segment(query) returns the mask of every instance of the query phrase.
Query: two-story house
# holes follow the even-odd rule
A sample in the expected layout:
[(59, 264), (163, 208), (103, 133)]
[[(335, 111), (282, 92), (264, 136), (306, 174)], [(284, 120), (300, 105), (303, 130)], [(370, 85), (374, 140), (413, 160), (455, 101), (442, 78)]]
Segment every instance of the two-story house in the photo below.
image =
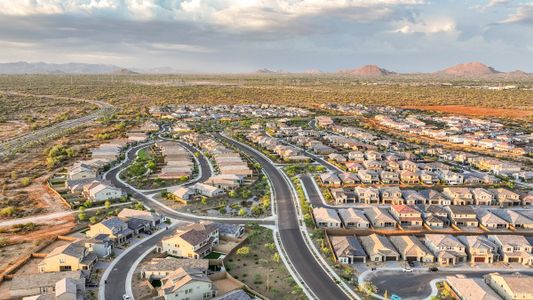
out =
[(219, 242), (219, 231), (217, 226), (212, 222), (199, 222), (176, 229), (174, 235), (162, 239), (158, 246), (158, 251), (172, 256), (198, 259), (208, 255)]

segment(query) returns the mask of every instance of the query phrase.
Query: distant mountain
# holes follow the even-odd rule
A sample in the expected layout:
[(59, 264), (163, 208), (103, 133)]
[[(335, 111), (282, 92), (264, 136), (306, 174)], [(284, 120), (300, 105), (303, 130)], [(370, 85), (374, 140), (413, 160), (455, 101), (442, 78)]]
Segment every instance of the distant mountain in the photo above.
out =
[(376, 65), (366, 65), (359, 68), (342, 70), (337, 73), (352, 75), (361, 76), (383, 76), (397, 74), (397, 73), (387, 70)]
[(459, 76), (479, 76), (492, 75), (502, 73), (489, 66), (483, 64), (479, 62), (468, 62), (470, 63), (459, 64), (445, 69), (437, 72), (437, 73), (441, 74)]
[(122, 70), (122, 68), (113, 65), (95, 64), (76, 63), (54, 64), (39, 62), (33, 63), (20, 61), (22, 62), (4, 63), (0, 63), (0, 73), (3, 74), (98, 74), (111, 73)]
[(529, 74), (523, 71), (519, 70), (517, 70), (510, 72), (506, 73), (506, 75), (513, 77), (527, 77), (531, 74)]
[(123, 75), (131, 75), (140, 74), (140, 73), (124, 68), (117, 70), (112, 72), (112, 74)]

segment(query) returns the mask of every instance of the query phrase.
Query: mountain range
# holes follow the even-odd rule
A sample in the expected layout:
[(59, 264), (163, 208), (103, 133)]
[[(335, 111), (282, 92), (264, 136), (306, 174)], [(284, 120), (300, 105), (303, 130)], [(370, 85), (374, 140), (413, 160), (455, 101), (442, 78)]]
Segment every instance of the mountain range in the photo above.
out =
[[(162, 74), (193, 73), (180, 71), (169, 67), (165, 67), (146, 69), (120, 67), (115, 65), (105, 64), (70, 63), (58, 64), (39, 62), (28, 62), (20, 61), (9, 63), (0, 63), (0, 74), (119, 74), (124, 75), (147, 74)], [(415, 75), (423, 75), (463, 77), (503, 76), (516, 77), (527, 77), (533, 75), (519, 70), (508, 72), (502, 72), (479, 62), (470, 62), (449, 67), (442, 70), (431, 73), (418, 73)], [(345, 69), (332, 73), (351, 76), (368, 77), (397, 76), (403, 74), (397, 72), (391, 71), (377, 65), (372, 64), (362, 66), (357, 68)], [(265, 68), (253, 72), (259, 74), (287, 74), (290, 73), (282, 70), (275, 71)], [(318, 69), (309, 69), (301, 73), (314, 75), (319, 74), (328, 74)]]

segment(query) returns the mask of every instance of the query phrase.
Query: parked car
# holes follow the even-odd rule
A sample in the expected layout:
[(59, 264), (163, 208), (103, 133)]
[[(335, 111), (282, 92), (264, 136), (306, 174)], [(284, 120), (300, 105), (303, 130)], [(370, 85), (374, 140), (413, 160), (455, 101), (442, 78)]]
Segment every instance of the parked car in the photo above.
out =
[(403, 272), (413, 272), (413, 269), (409, 268), (403, 268)]
[(437, 272), (438, 270), (438, 268), (436, 267), (431, 267), (430, 266), (429, 271), (433, 272)]
[(131, 299), (128, 295), (124, 294), (122, 297), (123, 300), (130, 300)]

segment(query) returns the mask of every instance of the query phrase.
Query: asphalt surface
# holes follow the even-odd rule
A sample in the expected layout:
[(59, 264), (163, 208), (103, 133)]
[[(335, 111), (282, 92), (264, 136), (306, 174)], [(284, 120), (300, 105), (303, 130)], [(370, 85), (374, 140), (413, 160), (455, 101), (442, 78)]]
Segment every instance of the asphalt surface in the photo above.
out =
[(327, 274), (318, 263), (306, 245), (304, 238), (299, 228), (299, 223), (296, 208), (293, 201), (293, 197), (289, 185), (285, 180), (280, 171), (269, 161), (259, 154), (240, 143), (218, 135), (218, 137), (226, 140), (236, 146), (239, 150), (248, 155), (261, 164), (265, 172), (272, 182), (275, 198), (277, 204), (278, 224), (278, 228), (282, 243), (290, 261), (294, 266), (296, 270), (317, 297), (324, 300), (333, 300), (350, 299), (340, 288)]
[[(110, 272), (107, 281), (105, 292), (105, 299), (111, 300), (122, 299), (122, 295), (126, 294), (125, 287), (127, 274), (135, 260), (148, 249), (155, 245), (165, 236), (171, 234), (174, 230), (167, 230), (150, 237), (134, 248), (119, 260)], [(125, 161), (117, 168), (110, 171), (106, 174), (105, 179), (111, 181), (113, 185), (119, 187), (128, 193), (134, 198), (146, 204), (157, 212), (165, 216), (185, 221), (198, 221), (199, 218), (195, 218), (182, 215), (173, 210), (170, 210), (152, 201), (145, 195), (130, 188), (116, 179), (116, 175), (135, 160), (137, 150), (149, 146), (149, 144), (141, 144), (130, 149)], [(211, 170), (205, 156), (199, 155), (198, 159), (202, 173), (201, 177), (184, 185), (191, 185), (197, 182), (201, 182), (211, 177)], [(243, 221), (226, 219), (217, 221), (223, 223), (242, 224)], [(197, 150), (190, 145), (182, 142), (177, 142), (193, 152)], [(257, 220), (257, 224), (273, 224), (272, 221)]]
[[(430, 283), (433, 279), (440, 278), (444, 278), (448, 276), (462, 275), (471, 278), (481, 278), (486, 274), (492, 273), (494, 271), (475, 271), (471, 272), (457, 271), (422, 272), (417, 272), (407, 273), (399, 271), (378, 271), (368, 276), (366, 279), (375, 285), (379, 294), (383, 295), (386, 290), (389, 296), (395, 294), (399, 296), (404, 300), (424, 299), (431, 294), (431, 288)], [(511, 271), (505, 272), (497, 271), (500, 273), (514, 273)]]
[[(122, 165), (106, 174), (105, 179), (110, 181), (113, 185), (122, 189), (137, 200), (145, 204), (159, 213), (168, 217), (188, 221), (197, 221), (202, 218), (189, 216), (176, 212), (175, 210), (169, 209), (153, 201), (143, 194), (132, 189), (118, 180), (117, 181), (116, 174), (120, 172), (133, 162), (135, 158), (137, 150), (142, 149), (148, 145), (144, 144), (133, 147), (128, 153), (127, 159)], [(209, 165), (205, 156), (201, 155), (198, 158), (202, 172), (202, 176), (183, 185), (188, 186), (198, 182), (202, 182), (211, 177), (211, 172)], [(243, 224), (242, 220), (223, 219), (216, 222), (235, 224)], [(273, 222), (269, 220), (257, 220), (256, 223), (272, 225)], [(185, 143), (179, 143), (192, 151), (196, 151), (193, 147)]]
[(125, 288), (127, 275), (132, 265), (142, 254), (155, 245), (164, 237), (171, 234), (174, 231), (169, 229), (158, 233), (150, 237), (134, 248), (133, 248), (124, 256), (119, 260), (118, 260), (109, 274), (105, 286), (105, 299), (110, 300), (120, 300), (124, 294), (126, 294)]
[(309, 175), (305, 174), (300, 176), (301, 182), (302, 180), (303, 187), (306, 191), (308, 196), (308, 198), (313, 207), (330, 207), (324, 205), (320, 197), (320, 191), (318, 191), (312, 181), (312, 179)]
[(0, 144), (0, 157), (1, 157), (10, 153), (16, 152), (20, 149), (35, 143), (53, 138), (59, 136), (68, 130), (82, 125), (112, 112), (115, 108), (110, 104), (102, 101), (81, 99), (66, 97), (60, 97), (44, 95), (35, 95), (16, 93), (8, 93), (11, 94), (25, 96), (31, 96), (54, 99), (65, 99), (89, 102), (98, 106), (99, 109), (87, 115), (74, 119), (68, 120), (34, 131), (15, 137), (1, 143)]

